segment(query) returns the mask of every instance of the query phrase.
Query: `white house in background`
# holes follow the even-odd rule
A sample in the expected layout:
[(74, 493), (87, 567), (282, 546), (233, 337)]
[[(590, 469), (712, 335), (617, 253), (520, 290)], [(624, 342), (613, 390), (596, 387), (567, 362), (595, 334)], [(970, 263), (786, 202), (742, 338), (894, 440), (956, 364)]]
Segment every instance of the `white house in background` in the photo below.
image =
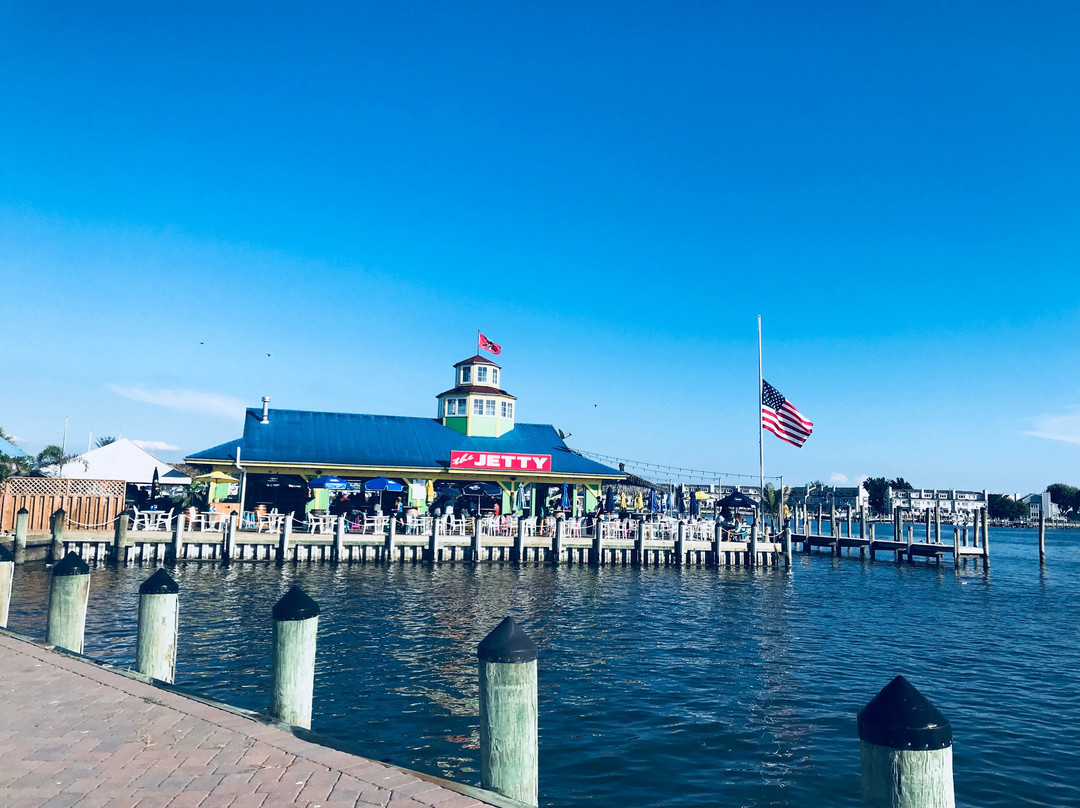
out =
[(1060, 517), (1060, 508), (1052, 502), (1048, 490), (1040, 493), (1033, 493), (1017, 499), (1029, 506), (1030, 517), (1033, 521), (1037, 521), (1041, 513), (1045, 513), (1047, 521)]
[[(104, 446), (92, 450), (65, 464), (62, 470), (63, 478), (76, 478), (112, 480), (122, 480), (130, 484), (141, 485), (150, 485), (153, 480), (154, 470), (158, 471), (160, 485), (190, 485), (191, 479), (151, 455), (128, 439), (121, 438)], [(58, 466), (50, 466), (43, 470), (48, 476), (57, 477), (61, 471)]]
[(886, 501), (886, 510), (891, 513), (897, 507), (915, 514), (922, 514), (937, 507), (942, 514), (960, 514), (969, 515), (973, 512), (988, 507), (988, 491), (979, 491), (923, 489), (905, 490), (894, 489), (890, 486), (887, 490)]

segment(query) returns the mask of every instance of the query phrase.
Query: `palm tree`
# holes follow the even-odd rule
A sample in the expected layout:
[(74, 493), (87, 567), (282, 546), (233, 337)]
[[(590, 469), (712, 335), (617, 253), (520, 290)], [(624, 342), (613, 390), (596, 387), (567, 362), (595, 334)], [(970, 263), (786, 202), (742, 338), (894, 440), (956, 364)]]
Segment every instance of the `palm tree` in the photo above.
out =
[(117, 438), (114, 436), (100, 436), (95, 442), (95, 447), (100, 448), (110, 444), (116, 442)]

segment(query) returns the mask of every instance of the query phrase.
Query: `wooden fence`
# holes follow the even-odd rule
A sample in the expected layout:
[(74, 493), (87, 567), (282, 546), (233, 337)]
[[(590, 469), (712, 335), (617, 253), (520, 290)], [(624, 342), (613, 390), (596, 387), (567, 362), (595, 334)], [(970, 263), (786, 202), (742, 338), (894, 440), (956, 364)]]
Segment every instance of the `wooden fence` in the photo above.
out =
[(17, 477), (8, 479), (0, 488), (0, 530), (14, 532), (17, 512), (24, 507), (29, 513), (28, 532), (48, 532), (52, 515), (61, 508), (65, 511), (68, 524), (74, 529), (97, 530), (111, 530), (117, 515), (123, 510), (126, 483), (122, 480), (110, 480), (28, 477)]

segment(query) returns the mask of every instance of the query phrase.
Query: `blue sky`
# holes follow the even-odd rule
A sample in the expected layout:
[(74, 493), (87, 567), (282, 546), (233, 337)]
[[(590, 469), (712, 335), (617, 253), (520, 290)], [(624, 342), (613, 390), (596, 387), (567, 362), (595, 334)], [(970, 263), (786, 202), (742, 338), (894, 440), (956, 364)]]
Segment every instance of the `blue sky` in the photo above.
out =
[(573, 446), (615, 457), (751, 476), (758, 466), (756, 316), (763, 315), (765, 377), (816, 423), (802, 450), (766, 436), (766, 473), (797, 482), (900, 475), (917, 485), (1028, 493), (1054, 481), (1080, 482), (1080, 155), (1080, 6), (1075, 3), (579, 3), (115, 4), (76, 6), (0, 3), (0, 260), (5, 333), (0, 422), (30, 452), (61, 439), (67, 417), (69, 447), (85, 448), (90, 433), (140, 439), (167, 461), (238, 436), (241, 410), (269, 394), (275, 407), (430, 416), (455, 362), (473, 353), (477, 328), (503, 345), (504, 387), (519, 397), (518, 420), (558, 425)]

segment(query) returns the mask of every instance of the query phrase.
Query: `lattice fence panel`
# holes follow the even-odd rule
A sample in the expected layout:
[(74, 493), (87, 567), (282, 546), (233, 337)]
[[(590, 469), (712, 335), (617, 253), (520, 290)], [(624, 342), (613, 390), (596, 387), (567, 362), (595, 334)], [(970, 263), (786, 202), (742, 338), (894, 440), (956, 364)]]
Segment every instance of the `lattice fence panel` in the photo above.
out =
[(73, 529), (109, 530), (124, 506), (125, 482), (121, 480), (106, 480), (66, 478), (17, 477), (7, 480), (0, 489), (0, 530), (14, 531), (16, 515), (21, 508), (26, 508), (29, 514), (28, 530), (35, 533), (48, 531), (52, 514), (62, 507)]

